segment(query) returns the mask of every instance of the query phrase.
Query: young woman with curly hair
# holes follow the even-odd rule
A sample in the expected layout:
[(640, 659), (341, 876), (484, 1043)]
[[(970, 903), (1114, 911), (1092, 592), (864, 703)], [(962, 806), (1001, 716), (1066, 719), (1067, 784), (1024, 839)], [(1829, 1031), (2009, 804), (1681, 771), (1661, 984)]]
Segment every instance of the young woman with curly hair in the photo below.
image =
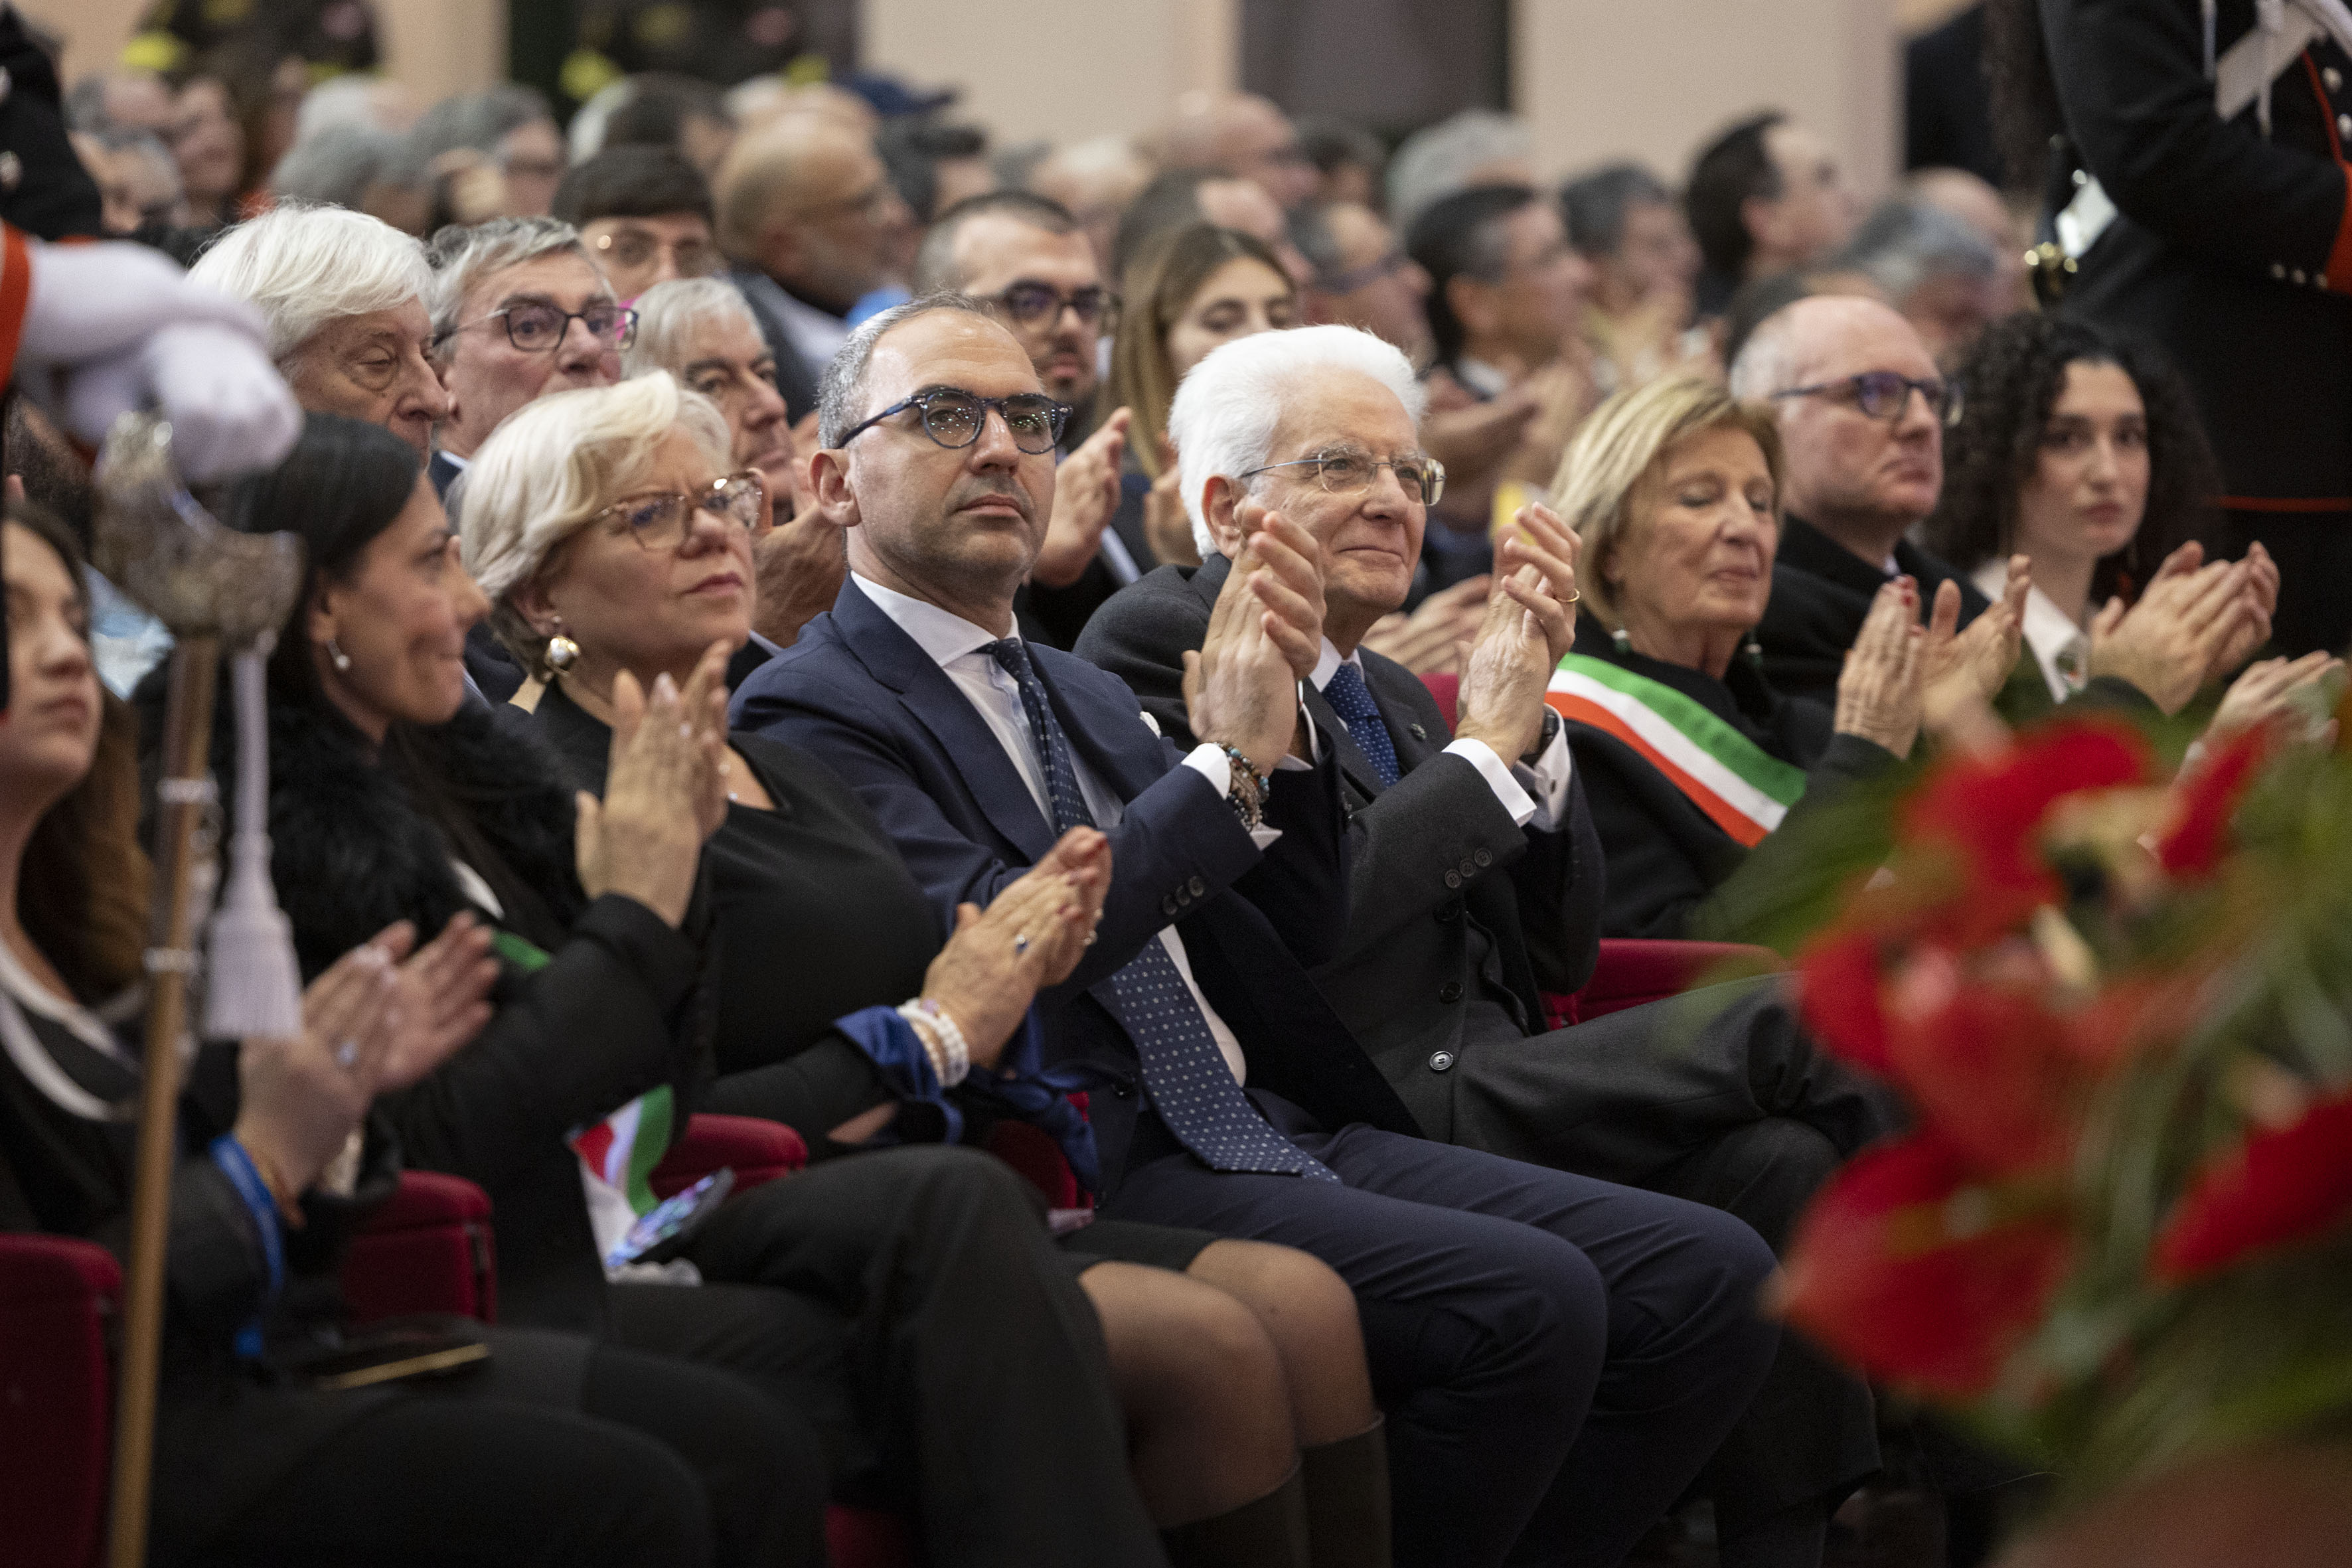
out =
[(2028, 312), (1998, 323), (1986, 332), (1956, 374), (1968, 392), (1964, 414), (1944, 436), (1945, 479), (1937, 508), (1923, 525), (1925, 547), (1972, 574), (1980, 588), (1998, 598), (2012, 552), (2032, 558), (2033, 581), (2025, 616), (2025, 637), (2053, 700), (2063, 700), (2085, 681), (2094, 616), (2112, 598), (2133, 599), (2173, 548), (2206, 531), (2220, 487), (2218, 471), (2186, 386), (2152, 352), (2111, 339), (2087, 323)]

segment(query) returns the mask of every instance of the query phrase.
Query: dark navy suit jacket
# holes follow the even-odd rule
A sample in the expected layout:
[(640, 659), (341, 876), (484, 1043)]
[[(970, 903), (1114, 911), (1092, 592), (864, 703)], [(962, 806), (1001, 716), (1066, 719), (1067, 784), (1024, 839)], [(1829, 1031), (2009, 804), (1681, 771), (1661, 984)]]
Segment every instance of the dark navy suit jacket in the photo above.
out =
[[(1029, 653), (1062, 726), (1087, 767), (1126, 804), (1122, 822), (1110, 832), (1114, 876), (1095, 944), (1067, 981), (1039, 997), (1047, 1066), (1084, 1063), (1110, 1085), (1090, 1109), (1108, 1184), (1121, 1172), (1139, 1100), (1135, 1051), (1109, 1008), (1108, 979), (1171, 922), (1182, 939), (1196, 982), (1245, 1049), (1251, 1084), (1297, 1103), (1328, 1128), (1362, 1121), (1399, 1133), (1418, 1132), (1412, 1118), (1306, 973), (1335, 952), (1347, 921), (1347, 888), (1336, 768), (1276, 773), (1267, 820), (1284, 837), (1261, 855), (1222, 796), (1140, 719), (1140, 704), (1124, 684), (1072, 656), (1032, 644)], [(924, 888), (941, 901), (986, 903), (1050, 848), (1056, 837), (993, 731), (932, 658), (850, 581), (831, 611), (807, 625), (794, 646), (754, 672), (735, 695), (730, 722), (812, 752), (839, 773), (874, 811)]]

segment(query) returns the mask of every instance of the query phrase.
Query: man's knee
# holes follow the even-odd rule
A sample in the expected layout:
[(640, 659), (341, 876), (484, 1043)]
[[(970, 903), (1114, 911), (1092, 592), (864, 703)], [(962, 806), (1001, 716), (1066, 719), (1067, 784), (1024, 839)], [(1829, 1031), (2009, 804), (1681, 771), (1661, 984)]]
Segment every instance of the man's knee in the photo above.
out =
[(1681, 1163), (1660, 1187), (1677, 1196), (1735, 1215), (1776, 1251), (1783, 1247), (1804, 1207), (1843, 1162), (1832, 1140), (1807, 1123), (1777, 1116), (1729, 1129)]

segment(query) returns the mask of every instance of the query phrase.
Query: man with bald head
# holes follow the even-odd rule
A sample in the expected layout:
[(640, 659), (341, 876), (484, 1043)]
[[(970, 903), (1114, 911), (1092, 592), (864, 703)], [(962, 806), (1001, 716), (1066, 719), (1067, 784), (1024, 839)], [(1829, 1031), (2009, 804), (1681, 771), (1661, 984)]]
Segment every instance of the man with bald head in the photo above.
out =
[(1281, 210), (1287, 210), (1310, 197), (1318, 187), (1318, 174), (1288, 118), (1270, 100), (1257, 94), (1187, 94), (1163, 137), (1166, 167), (1211, 169), (1260, 184)]
[(799, 421), (815, 406), (818, 378), (849, 331), (846, 316), (857, 300), (887, 281), (893, 241), (912, 221), (868, 135), (835, 114), (789, 113), (740, 142), (720, 170), (716, 184), (719, 245), (737, 265), (732, 277), (750, 301), (778, 365), (778, 384), (792, 419)]
[(1798, 300), (1768, 319), (1751, 335), (1730, 371), (1734, 394), (1772, 405), (1786, 448), (1785, 515), (1766, 616), (1756, 630), (1768, 679), (1778, 692), (1834, 702), (1836, 680), (1878, 588), (1892, 575), (1906, 574), (1917, 580), (1923, 614), (1946, 581), (1958, 584), (1963, 626), (1989, 605), (1966, 575), (1906, 540), (1906, 532), (1935, 509), (1942, 480), (1941, 430), (1958, 395), (1909, 322), (1885, 304), (1857, 297), (1819, 296)]

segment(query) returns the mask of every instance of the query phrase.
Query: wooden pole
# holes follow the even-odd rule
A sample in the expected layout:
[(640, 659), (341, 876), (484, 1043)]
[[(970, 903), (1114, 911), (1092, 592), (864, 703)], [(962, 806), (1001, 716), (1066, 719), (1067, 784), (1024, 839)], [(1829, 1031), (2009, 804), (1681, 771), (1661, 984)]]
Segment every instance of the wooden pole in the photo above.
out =
[(172, 1179), (174, 1165), (180, 1041), (186, 1029), (189, 984), (195, 963), (191, 874), (195, 829), (209, 795), (205, 780), (219, 649), (216, 635), (183, 637), (173, 653), (168, 692), (164, 753), (169, 770), (160, 787), (155, 860), (159, 876), (147, 965), (150, 984), (120, 1366), (108, 1560), (110, 1568), (144, 1568)]

